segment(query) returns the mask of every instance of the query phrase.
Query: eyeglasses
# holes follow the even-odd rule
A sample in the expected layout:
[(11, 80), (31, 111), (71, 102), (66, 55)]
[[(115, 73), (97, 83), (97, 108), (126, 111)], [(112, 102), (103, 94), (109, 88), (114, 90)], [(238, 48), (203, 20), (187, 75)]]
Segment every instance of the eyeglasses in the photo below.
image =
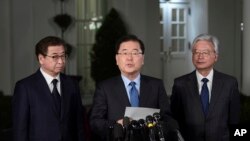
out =
[(140, 52), (119, 52), (121, 53), (116, 53), (123, 56), (130, 56), (128, 55), (132, 56), (130, 55), (134, 56), (137, 56), (144, 53)]
[(64, 61), (68, 58), (67, 55), (63, 54), (65, 55), (52, 55), (54, 56), (44, 55), (53, 59), (53, 61), (56, 61), (54, 62), (58, 61), (61, 57), (62, 61)]
[(209, 57), (212, 53), (216, 53), (214, 51), (210, 51), (206, 50), (208, 51), (194, 51), (192, 52), (194, 56), (198, 56), (202, 55), (204, 57)]

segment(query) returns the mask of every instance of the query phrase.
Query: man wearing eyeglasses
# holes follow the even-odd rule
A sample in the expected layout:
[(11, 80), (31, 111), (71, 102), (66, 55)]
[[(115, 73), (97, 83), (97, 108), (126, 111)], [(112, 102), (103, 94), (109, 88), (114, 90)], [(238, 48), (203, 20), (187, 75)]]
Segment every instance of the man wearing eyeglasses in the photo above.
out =
[(240, 97), (239, 93), (237, 80), (233, 77), (219, 72), (213, 68), (218, 59), (218, 39), (211, 35), (205, 34), (201, 34), (194, 39), (192, 46), (192, 54), (193, 52), (192, 60), (196, 70), (190, 73), (175, 79), (172, 91), (171, 102), (171, 108), (174, 118), (178, 121), (180, 129), (185, 141), (229, 141), (229, 126), (234, 125), (239, 123), (240, 107)]
[(168, 99), (162, 80), (144, 75), (140, 73), (141, 70), (144, 63), (144, 52), (145, 50), (143, 42), (134, 35), (128, 35), (123, 37), (117, 42), (116, 49), (116, 57), (115, 55), (116, 62), (120, 70), (121, 75), (105, 80), (97, 85), (94, 97), (92, 110), (90, 118), (90, 123), (93, 131), (98, 135), (102, 137), (102, 140), (107, 140), (108, 129), (113, 126), (117, 123), (123, 125), (123, 120), (126, 107), (141, 107), (156, 108), (160, 109), (161, 117), (165, 120), (171, 119), (169, 116), (169, 103)]
[(17, 82), (15, 87), (12, 104), (13, 112), (12, 114), (13, 118), (13, 140), (16, 141), (83, 141), (83, 127), (82, 104), (78, 84), (74, 80), (62, 73), (64, 70), (67, 57), (66, 53), (67, 51), (65, 42), (60, 38), (52, 36), (48, 36), (39, 41), (36, 45), (35, 51), (40, 67), (34, 74)]

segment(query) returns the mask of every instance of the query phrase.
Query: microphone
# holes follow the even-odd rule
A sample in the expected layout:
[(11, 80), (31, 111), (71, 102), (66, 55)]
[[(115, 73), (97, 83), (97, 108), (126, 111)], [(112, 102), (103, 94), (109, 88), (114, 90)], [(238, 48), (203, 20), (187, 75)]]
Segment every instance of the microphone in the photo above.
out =
[(177, 129), (176, 129), (178, 141), (184, 141), (184, 139), (181, 134), (179, 130)]
[(123, 141), (123, 135), (124, 137), (123, 132), (123, 128), (121, 124), (116, 123), (115, 125), (114, 123), (113, 131), (114, 137), (114, 141)]
[(128, 131), (130, 131), (130, 141), (141, 141), (140, 130), (138, 121), (134, 120), (133, 119), (130, 123), (130, 128), (132, 128)]
[(139, 119), (138, 121), (139, 125), (141, 128), (145, 128), (146, 125), (144, 119)]
[(139, 119), (138, 122), (140, 128), (142, 139), (144, 141), (148, 141), (149, 140), (147, 135), (147, 131), (145, 121), (144, 119)]
[(129, 117), (124, 117), (123, 120), (124, 134), (124, 141), (129, 141), (129, 127), (130, 121)]
[(179, 129), (178, 122), (177, 124), (176, 120), (174, 120), (170, 118), (169, 117), (168, 122), (163, 122), (165, 121), (160, 122), (162, 126), (162, 128), (164, 132), (165, 134), (166, 132), (165, 136), (167, 140), (182, 141), (184, 141), (184, 139), (179, 130), (177, 129)]
[(156, 113), (153, 114), (153, 116), (156, 122), (157, 131), (158, 135), (160, 141), (165, 141), (163, 130), (162, 126), (160, 122), (160, 118), (161, 118), (160, 114), (156, 112)]
[(156, 122), (158, 123), (161, 117), (159, 113), (157, 112), (153, 114), (153, 116)]
[(147, 115), (149, 116), (146, 116), (146, 124), (149, 130), (149, 140), (152, 141), (156, 141), (154, 127), (155, 126), (153, 118), (151, 115)]

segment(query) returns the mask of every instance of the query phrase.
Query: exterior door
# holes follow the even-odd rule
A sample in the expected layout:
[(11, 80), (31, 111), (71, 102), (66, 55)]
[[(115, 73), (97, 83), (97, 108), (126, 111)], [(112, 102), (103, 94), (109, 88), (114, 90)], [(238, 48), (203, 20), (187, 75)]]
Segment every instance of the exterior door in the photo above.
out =
[(168, 95), (171, 95), (172, 85), (173, 87), (173, 82), (175, 78), (184, 74), (190, 71), (190, 60), (191, 62), (188, 40), (188, 6), (189, 6), (187, 2), (183, 3), (179, 3), (165, 2), (167, 3), (163, 3), (159, 6), (161, 7), (162, 18), (163, 34), (161, 38), (162, 42), (162, 57), (163, 73), (163, 77), (165, 85), (166, 90)]

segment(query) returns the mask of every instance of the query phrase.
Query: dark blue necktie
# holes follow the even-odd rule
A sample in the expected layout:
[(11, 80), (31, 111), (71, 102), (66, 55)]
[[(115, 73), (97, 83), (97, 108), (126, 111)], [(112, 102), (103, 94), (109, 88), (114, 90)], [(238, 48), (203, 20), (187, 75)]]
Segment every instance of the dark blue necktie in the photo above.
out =
[(206, 78), (204, 78), (202, 79), (203, 83), (201, 91), (201, 96), (200, 94), (203, 110), (203, 111), (206, 117), (208, 111), (209, 103), (209, 91), (207, 86), (207, 82), (210, 81)]
[(57, 89), (57, 84), (58, 80), (57, 79), (53, 79), (52, 81), (53, 85), (53, 88), (52, 93), (55, 105), (57, 111), (59, 116), (60, 116), (61, 108), (61, 97)]
[(139, 105), (139, 95), (137, 90), (135, 86), (136, 84), (136, 83), (132, 81), (132, 83), (131, 81), (129, 85), (131, 86), (130, 93), (130, 102), (132, 107), (138, 107)]

